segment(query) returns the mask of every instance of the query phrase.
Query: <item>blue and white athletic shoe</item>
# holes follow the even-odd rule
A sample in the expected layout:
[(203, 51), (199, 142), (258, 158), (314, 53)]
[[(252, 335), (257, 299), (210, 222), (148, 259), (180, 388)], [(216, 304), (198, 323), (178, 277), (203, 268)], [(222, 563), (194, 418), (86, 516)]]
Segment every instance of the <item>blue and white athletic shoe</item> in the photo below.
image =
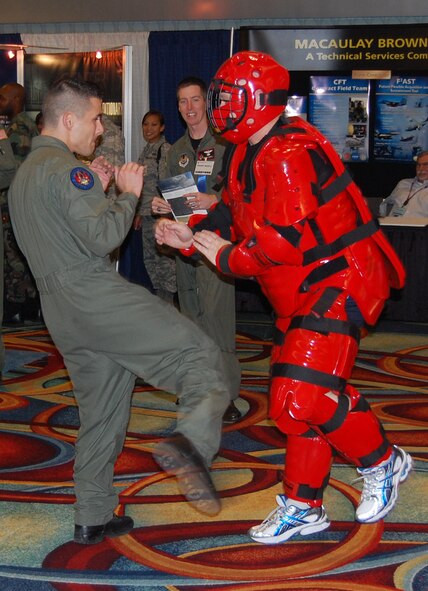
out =
[(272, 511), (260, 525), (252, 527), (248, 532), (250, 536), (254, 541), (266, 544), (278, 544), (287, 540), (296, 534), (307, 535), (319, 532), (329, 527), (330, 523), (323, 507), (314, 507), (300, 508), (292, 504), (292, 500), (287, 500), (286, 495), (277, 495), (276, 499), (278, 507)]
[(374, 523), (384, 518), (394, 508), (398, 495), (398, 488), (399, 484), (405, 481), (409, 474), (412, 468), (412, 459), (410, 455), (397, 446), (393, 446), (393, 451), (389, 460), (380, 465), (365, 469), (356, 469), (361, 476), (354, 481), (363, 480), (364, 482), (360, 503), (356, 510), (356, 521), (363, 523)]

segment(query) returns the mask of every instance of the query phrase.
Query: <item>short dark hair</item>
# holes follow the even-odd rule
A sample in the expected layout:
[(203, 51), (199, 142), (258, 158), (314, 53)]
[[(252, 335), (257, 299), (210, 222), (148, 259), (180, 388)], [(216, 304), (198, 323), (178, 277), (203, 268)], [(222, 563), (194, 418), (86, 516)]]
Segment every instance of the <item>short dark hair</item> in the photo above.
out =
[(142, 125), (145, 122), (148, 116), (157, 116), (159, 119), (161, 126), (165, 125), (165, 118), (162, 112), (159, 111), (155, 109), (151, 109), (144, 114), (142, 121)]
[(417, 163), (418, 161), (421, 157), (426, 156), (428, 155), (428, 150), (425, 150), (420, 152), (416, 155), (415, 159)]
[(43, 100), (42, 111), (45, 125), (56, 125), (61, 114), (67, 111), (72, 111), (81, 115), (86, 105), (90, 98), (96, 98), (103, 99), (101, 88), (96, 83), (78, 78), (62, 77), (52, 84)]
[(176, 90), (177, 96), (180, 89), (185, 88), (189, 86), (199, 86), (200, 89), (205, 100), (207, 93), (207, 86), (205, 82), (201, 78), (194, 76), (184, 77), (178, 84)]

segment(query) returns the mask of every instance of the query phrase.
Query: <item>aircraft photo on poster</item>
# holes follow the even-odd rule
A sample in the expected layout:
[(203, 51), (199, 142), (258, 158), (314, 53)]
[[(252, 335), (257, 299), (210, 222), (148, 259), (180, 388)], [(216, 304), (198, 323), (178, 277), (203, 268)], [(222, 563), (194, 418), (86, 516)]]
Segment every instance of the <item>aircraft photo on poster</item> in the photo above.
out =
[(389, 80), (380, 80), (376, 82), (376, 91), (375, 100), (376, 104), (374, 146), (374, 158), (378, 160), (391, 160), (410, 161), (421, 151), (428, 150), (428, 77), (402, 76), (394, 76)]

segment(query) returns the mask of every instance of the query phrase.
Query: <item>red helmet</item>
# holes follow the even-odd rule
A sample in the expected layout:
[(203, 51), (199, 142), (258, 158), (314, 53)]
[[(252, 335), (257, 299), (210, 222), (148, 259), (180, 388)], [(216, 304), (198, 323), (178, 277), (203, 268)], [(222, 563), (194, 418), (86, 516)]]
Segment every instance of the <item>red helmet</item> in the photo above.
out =
[(236, 144), (245, 142), (255, 133), (277, 116), (283, 112), (287, 102), (287, 93), (289, 85), (289, 74), (287, 69), (282, 66), (269, 55), (264, 53), (252, 51), (243, 51), (234, 55), (223, 63), (217, 72), (208, 89), (207, 100), (208, 116), (214, 129), (229, 141)]

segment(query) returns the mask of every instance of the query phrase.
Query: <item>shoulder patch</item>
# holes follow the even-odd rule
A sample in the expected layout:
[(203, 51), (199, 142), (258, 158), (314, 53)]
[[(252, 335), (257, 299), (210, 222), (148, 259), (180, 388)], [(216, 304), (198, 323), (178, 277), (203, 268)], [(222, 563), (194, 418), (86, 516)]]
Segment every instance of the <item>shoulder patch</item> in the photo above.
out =
[(94, 185), (94, 178), (91, 172), (85, 168), (81, 167), (76, 167), (71, 170), (70, 175), (70, 179), (73, 185), (78, 188), (82, 190), (87, 190), (91, 189)]

